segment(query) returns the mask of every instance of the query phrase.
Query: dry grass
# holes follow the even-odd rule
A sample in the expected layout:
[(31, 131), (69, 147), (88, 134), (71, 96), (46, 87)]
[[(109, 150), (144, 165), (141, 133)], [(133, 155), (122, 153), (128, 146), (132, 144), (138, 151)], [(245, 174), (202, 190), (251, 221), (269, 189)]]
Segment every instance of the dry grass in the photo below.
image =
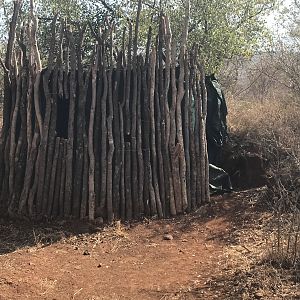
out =
[(269, 154), (274, 154), (269, 147), (276, 145), (279, 150), (288, 153), (293, 153), (298, 160), (300, 156), (300, 101), (284, 100), (279, 100), (271, 99), (264, 102), (250, 101), (235, 101), (232, 99), (228, 99), (228, 109), (230, 113), (228, 117), (229, 129), (231, 133), (245, 139), (250, 140), (258, 145), (260, 149), (265, 156)]
[(266, 188), (260, 190), (246, 191), (240, 194), (239, 202), (251, 201), (253, 207), (258, 207), (250, 212), (249, 216), (250, 222), (246, 222), (242, 225), (238, 227), (234, 233), (235, 239), (238, 241), (236, 245), (229, 245), (225, 250), (225, 258), (223, 262), (225, 266), (225, 270), (221, 277), (211, 279), (211, 291), (221, 291), (222, 295), (226, 295), (226, 299), (241, 299), (245, 300), (256, 299), (298, 299), (300, 296), (299, 290), (300, 286), (299, 276), (297, 272), (297, 268), (292, 267), (284, 269), (282, 266), (274, 265), (271, 259), (270, 252), (273, 245), (273, 240), (269, 238), (274, 234), (274, 228), (276, 228), (276, 219), (271, 211), (266, 211), (262, 201), (265, 196)]
[[(259, 298), (271, 297), (276, 298), (271, 289), (266, 288), (272, 286), (282, 290), (282, 299), (297, 299), (286, 295), (286, 288), (292, 282), (299, 282), (300, 264), (300, 101), (284, 98), (279, 100), (275, 99), (269, 99), (263, 102), (253, 101), (240, 101), (228, 100), (229, 120), (229, 129), (232, 136), (242, 144), (250, 145), (249, 149), (254, 149), (267, 161), (268, 191), (263, 199), (263, 204), (270, 209), (272, 216), (267, 223), (269, 230), (267, 241), (268, 247), (262, 250), (263, 256), (247, 277), (257, 273), (254, 277), (259, 279), (260, 286), (266, 283), (257, 296)], [(243, 299), (248, 299), (246, 294)], [(243, 284), (243, 279), (239, 285)]]

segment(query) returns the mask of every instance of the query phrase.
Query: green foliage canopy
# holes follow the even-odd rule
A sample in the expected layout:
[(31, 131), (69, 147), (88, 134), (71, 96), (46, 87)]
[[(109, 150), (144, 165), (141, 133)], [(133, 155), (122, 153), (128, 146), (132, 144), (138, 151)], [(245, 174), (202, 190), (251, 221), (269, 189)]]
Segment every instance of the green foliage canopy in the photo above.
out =
[[(266, 15), (276, 8), (276, 0), (191, 0), (189, 44), (197, 43), (200, 47), (200, 54), (209, 72), (215, 72), (220, 68), (225, 60), (238, 56), (244, 57), (251, 56), (260, 45), (267, 35), (266, 22)], [(61, 17), (78, 22), (91, 21), (95, 26), (100, 23), (104, 17), (109, 16), (114, 19), (120, 27), (126, 25), (128, 17), (134, 22), (136, 13), (138, 0), (128, 0), (124, 1), (108, 0), (36, 0), (37, 13), (41, 20), (40, 24), (47, 23), (47, 18), (52, 18), (54, 14), (59, 13)], [(158, 22), (161, 11), (165, 14), (169, 15), (171, 21), (173, 36), (179, 40), (184, 16), (184, 8), (186, 1), (182, 0), (143, 0), (143, 9), (141, 14), (140, 29), (140, 39), (141, 45), (145, 45), (145, 41), (149, 26), (157, 27)], [(8, 0), (2, 0), (2, 5), (5, 9), (6, 14), (9, 15), (9, 9)], [(29, 0), (24, 0), (23, 9), (25, 15), (28, 10)], [(44, 38), (46, 38), (47, 29), (44, 29)], [(123, 30), (118, 30), (120, 35)]]
[[(277, 8), (277, 0), (271, 0), (191, 0), (189, 40), (190, 44), (195, 43), (199, 44), (201, 51), (201, 55), (209, 72), (215, 72), (220, 68), (225, 60), (238, 56), (243, 57), (251, 56), (258, 48), (268, 36), (268, 30), (266, 24), (266, 16)], [(169, 15), (173, 29), (173, 35), (179, 39), (183, 22), (185, 0), (159, 1), (161, 2), (145, 0), (141, 23), (144, 30), (156, 20), (160, 11), (163, 10), (165, 14)], [(134, 18), (134, 16), (137, 0), (133, 0), (128, 6), (123, 8), (126, 12)]]

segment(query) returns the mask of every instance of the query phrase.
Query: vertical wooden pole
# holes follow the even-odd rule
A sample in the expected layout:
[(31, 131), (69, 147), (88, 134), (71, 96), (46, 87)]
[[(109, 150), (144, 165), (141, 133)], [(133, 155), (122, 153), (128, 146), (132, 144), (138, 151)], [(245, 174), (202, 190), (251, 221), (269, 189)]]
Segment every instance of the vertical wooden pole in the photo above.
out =
[(74, 168), (73, 195), (72, 200), (73, 203), (72, 208), (72, 215), (76, 217), (80, 217), (81, 205), (83, 198), (83, 180), (84, 158), (84, 148), (85, 144), (84, 137), (86, 130), (86, 121), (85, 114), (87, 93), (89, 81), (89, 70), (87, 71), (86, 78), (84, 78), (84, 73), (82, 59), (82, 49), (84, 41), (84, 37), (86, 26), (79, 29), (79, 36), (78, 43), (76, 51), (77, 55), (77, 67), (78, 89), (78, 98), (76, 102), (76, 123), (73, 125), (76, 125), (76, 135), (74, 136), (76, 148), (74, 157), (75, 161)]
[(126, 219), (126, 200), (125, 177), (125, 141), (124, 136), (125, 132), (124, 127), (124, 114), (123, 112), (126, 100), (126, 93), (127, 71), (127, 65), (125, 51), (125, 43), (126, 29), (125, 27), (123, 31), (122, 42), (122, 53), (121, 51), (122, 59), (122, 67), (123, 71), (122, 74), (123, 78), (123, 82), (122, 99), (120, 99), (119, 108), (120, 130), (120, 148), (121, 156), (120, 160), (121, 172), (120, 177), (121, 175), (120, 181), (121, 179), (120, 188), (120, 210), (121, 219), (124, 220)]
[(73, 151), (74, 141), (74, 128), (75, 110), (76, 88), (76, 57), (75, 44), (74, 40), (73, 33), (69, 30), (67, 34), (70, 47), (70, 81), (69, 104), (69, 108), (68, 131), (68, 143), (67, 147), (66, 168), (66, 173), (65, 202), (64, 211), (65, 217), (70, 216), (72, 211), (72, 194), (73, 172), (73, 159), (74, 155)]
[(187, 194), (188, 208), (187, 206), (188, 212), (190, 212), (192, 207), (191, 194), (191, 170), (190, 147), (190, 117), (191, 119), (190, 110), (190, 76), (188, 58), (185, 61), (184, 66), (185, 70), (184, 89), (184, 106), (183, 110), (184, 114), (184, 143), (186, 166), (186, 188)]
[(207, 147), (206, 130), (207, 105), (207, 92), (205, 82), (205, 73), (204, 68), (202, 65), (198, 65), (200, 75), (200, 79), (201, 97), (202, 102), (201, 105), (202, 106), (201, 113), (201, 122), (200, 126), (201, 136), (200, 140), (201, 146), (201, 156), (202, 182), (203, 188), (202, 197), (202, 202), (205, 203), (210, 202), (209, 181), (209, 167)]
[(107, 64), (106, 62), (105, 47), (104, 43), (102, 49), (103, 53), (102, 56), (103, 57), (101, 69), (102, 69), (103, 87), (103, 92), (101, 100), (101, 162), (100, 164), (102, 172), (101, 175), (101, 188), (100, 209), (103, 218), (104, 216), (104, 208), (106, 203), (107, 195), (107, 133), (107, 107), (108, 87)]
[(63, 140), (63, 142), (61, 146), (62, 150), (62, 163), (61, 180), (60, 185), (59, 204), (59, 217), (62, 218), (64, 217), (64, 202), (65, 190), (66, 172), (66, 166), (67, 148), (67, 140)]
[(152, 29), (150, 26), (148, 33), (145, 61), (142, 72), (142, 77), (143, 99), (144, 97), (143, 106), (143, 126), (144, 152), (144, 191), (143, 195), (144, 201), (144, 206), (146, 215), (157, 214), (156, 200), (154, 191), (152, 177), (151, 160), (150, 137), (150, 119), (149, 90), (149, 86), (148, 82), (150, 78), (150, 59), (149, 61), (151, 42)]
[(179, 166), (179, 156), (181, 151), (180, 144), (176, 146), (176, 118), (177, 96), (176, 73), (176, 42), (177, 41), (173, 40), (171, 55), (171, 85), (172, 97), (170, 113), (170, 131), (169, 148), (171, 159), (171, 166), (173, 182), (174, 194), (176, 209), (176, 213), (183, 213), (181, 184)]
[(107, 219), (110, 224), (114, 219), (113, 211), (113, 158), (115, 146), (114, 148), (113, 124), (113, 118), (114, 114), (113, 105), (113, 80), (112, 76), (113, 68), (113, 28), (110, 28), (109, 45), (109, 60), (108, 83), (109, 90), (108, 97), (108, 115), (107, 119), (108, 139), (108, 144), (107, 167)]
[(126, 87), (125, 110), (125, 118), (124, 122), (125, 140), (125, 183), (126, 205), (126, 218), (131, 221), (133, 213), (132, 203), (133, 199), (132, 198), (132, 185), (131, 178), (132, 174), (131, 165), (131, 148), (130, 133), (131, 133), (130, 129), (131, 125), (130, 102), (131, 89), (132, 61), (132, 57), (131, 53), (132, 49), (132, 25), (130, 22), (129, 27), (129, 36), (127, 56), (127, 64), (126, 83)]
[(95, 216), (95, 209), (96, 205), (95, 200), (95, 165), (94, 142), (94, 134), (95, 112), (96, 107), (97, 87), (97, 76), (99, 57), (99, 48), (98, 43), (96, 46), (94, 63), (92, 67), (92, 100), (90, 114), (88, 134), (88, 143), (89, 165), (89, 174), (88, 176), (89, 194), (88, 200), (89, 204), (89, 220), (94, 220)]
[(191, 52), (190, 57), (190, 69), (189, 98), (189, 111), (190, 115), (189, 124), (190, 156), (191, 162), (195, 162), (191, 166), (190, 177), (191, 201), (191, 205), (193, 211), (197, 208), (196, 194), (197, 190), (197, 174), (198, 164), (196, 158), (195, 132), (196, 112), (195, 100), (193, 92), (194, 91), (193, 86), (196, 82), (195, 77), (195, 72), (193, 60), (194, 60), (194, 54), (195, 53)]
[(51, 217), (51, 213), (54, 208), (53, 205), (55, 201), (54, 197), (55, 195), (55, 189), (59, 189), (59, 187), (57, 186), (55, 186), (58, 168), (56, 167), (59, 165), (58, 160), (59, 160), (60, 144), (60, 138), (56, 138), (55, 140), (55, 144), (53, 157), (52, 168), (48, 170), (51, 174), (50, 178), (49, 193), (47, 205), (47, 215)]
[(64, 147), (64, 143), (62, 139), (60, 138), (56, 138), (59, 139), (59, 145), (58, 147), (59, 149), (57, 161), (57, 165), (55, 182), (54, 187), (55, 185), (53, 197), (53, 202), (51, 214), (52, 217), (56, 218), (59, 216), (60, 198), (61, 190), (61, 186), (62, 176), (64, 176), (63, 167), (63, 159)]
[(161, 88), (163, 85), (163, 77), (162, 54), (162, 47), (161, 42), (162, 44), (161, 38), (163, 37), (159, 33), (158, 39), (156, 43), (157, 44), (156, 49), (157, 49), (156, 62), (155, 94), (155, 102), (154, 106), (155, 110), (155, 126), (156, 142), (157, 160), (159, 168), (158, 169), (158, 178), (160, 197), (162, 207), (163, 217), (166, 213), (166, 199), (165, 201), (166, 193), (165, 191), (164, 164), (162, 152), (162, 145), (163, 141), (162, 140), (163, 133), (162, 126), (162, 120), (161, 103), (163, 95)]
[[(14, 53), (14, 66), (12, 66), (11, 71), (11, 77), (15, 77), (16, 83), (16, 87), (15, 104), (13, 109), (12, 112), (11, 127), (10, 132), (10, 140), (9, 163), (9, 197), (12, 198), (14, 186), (15, 168), (16, 141), (17, 130), (16, 125), (17, 127), (17, 118), (19, 114), (20, 105), (21, 99), (21, 80), (20, 69), (21, 67), (18, 62), (16, 57), (16, 53)], [(10, 207), (14, 206), (10, 204), (9, 207)]]
[(176, 106), (176, 117), (177, 139), (177, 146), (180, 150), (179, 151), (179, 167), (181, 186), (181, 190), (182, 208), (184, 212), (188, 206), (187, 194), (186, 181), (186, 163), (185, 159), (183, 135), (182, 126), (182, 111), (181, 107), (184, 96), (185, 90), (184, 84), (185, 74), (185, 60), (187, 43), (188, 33), (188, 27), (190, 15), (190, 0), (186, 1), (185, 17), (183, 29), (181, 39), (180, 51), (179, 60), (179, 67), (178, 90)]
[(159, 217), (163, 217), (163, 213), (159, 189), (158, 178), (158, 171), (156, 145), (156, 141), (155, 118), (155, 112), (154, 108), (155, 102), (155, 91), (156, 69), (156, 49), (154, 46), (151, 51), (150, 60), (150, 78), (149, 97), (150, 119), (150, 139), (151, 159), (152, 167), (151, 165), (152, 173), (152, 177), (155, 196), (157, 212)]
[(139, 57), (138, 62), (137, 77), (138, 75), (137, 86), (138, 90), (137, 101), (137, 145), (138, 167), (138, 195), (139, 209), (141, 214), (146, 212), (145, 211), (144, 203), (143, 199), (144, 183), (144, 164), (143, 155), (142, 132), (142, 65), (143, 63), (141, 57)]
[(119, 103), (120, 99), (120, 82), (121, 78), (122, 58), (122, 53), (119, 53), (117, 57), (117, 67), (114, 80), (113, 87), (113, 109), (114, 113), (113, 124), (113, 130), (115, 149), (115, 160), (114, 164), (115, 164), (114, 170), (113, 181), (113, 192), (114, 210), (114, 214), (115, 218), (119, 219), (122, 215), (121, 210), (122, 212), (121, 205), (121, 178), (122, 162), (121, 141), (120, 118), (120, 107)]
[(176, 215), (176, 209), (174, 192), (172, 172), (171, 171), (171, 165), (169, 148), (170, 134), (170, 119), (169, 96), (170, 83), (171, 71), (171, 46), (172, 36), (169, 21), (166, 15), (163, 19), (163, 24), (162, 28), (164, 36), (165, 42), (166, 53), (165, 66), (165, 73), (164, 96), (163, 105), (164, 103), (165, 125), (165, 133), (163, 147), (164, 145), (164, 150), (165, 176), (166, 190), (169, 194), (166, 198), (166, 203), (169, 207), (170, 213), (172, 216)]

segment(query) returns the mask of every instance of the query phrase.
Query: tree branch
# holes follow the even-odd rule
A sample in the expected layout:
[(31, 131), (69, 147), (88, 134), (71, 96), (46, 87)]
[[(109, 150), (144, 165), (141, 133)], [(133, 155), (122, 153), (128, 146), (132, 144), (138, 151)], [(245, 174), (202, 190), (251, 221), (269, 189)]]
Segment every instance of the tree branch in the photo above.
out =
[(9, 71), (6, 67), (1, 57), (0, 58), (0, 63), (4, 70), (7, 75), (9, 72)]
[(115, 10), (104, 0), (100, 0), (101, 4), (109, 11), (114, 14), (115, 14)]

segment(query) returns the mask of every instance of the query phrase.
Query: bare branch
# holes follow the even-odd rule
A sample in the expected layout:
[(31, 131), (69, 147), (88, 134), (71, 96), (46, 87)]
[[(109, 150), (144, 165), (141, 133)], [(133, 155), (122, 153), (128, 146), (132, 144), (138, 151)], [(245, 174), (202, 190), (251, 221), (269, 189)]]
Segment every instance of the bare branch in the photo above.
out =
[(7, 75), (9, 72), (9, 71), (5, 65), (2, 59), (1, 58), (0, 56), (0, 63), (4, 70)]
[(115, 10), (104, 0), (100, 0), (101, 4), (109, 11), (114, 14), (115, 14)]

